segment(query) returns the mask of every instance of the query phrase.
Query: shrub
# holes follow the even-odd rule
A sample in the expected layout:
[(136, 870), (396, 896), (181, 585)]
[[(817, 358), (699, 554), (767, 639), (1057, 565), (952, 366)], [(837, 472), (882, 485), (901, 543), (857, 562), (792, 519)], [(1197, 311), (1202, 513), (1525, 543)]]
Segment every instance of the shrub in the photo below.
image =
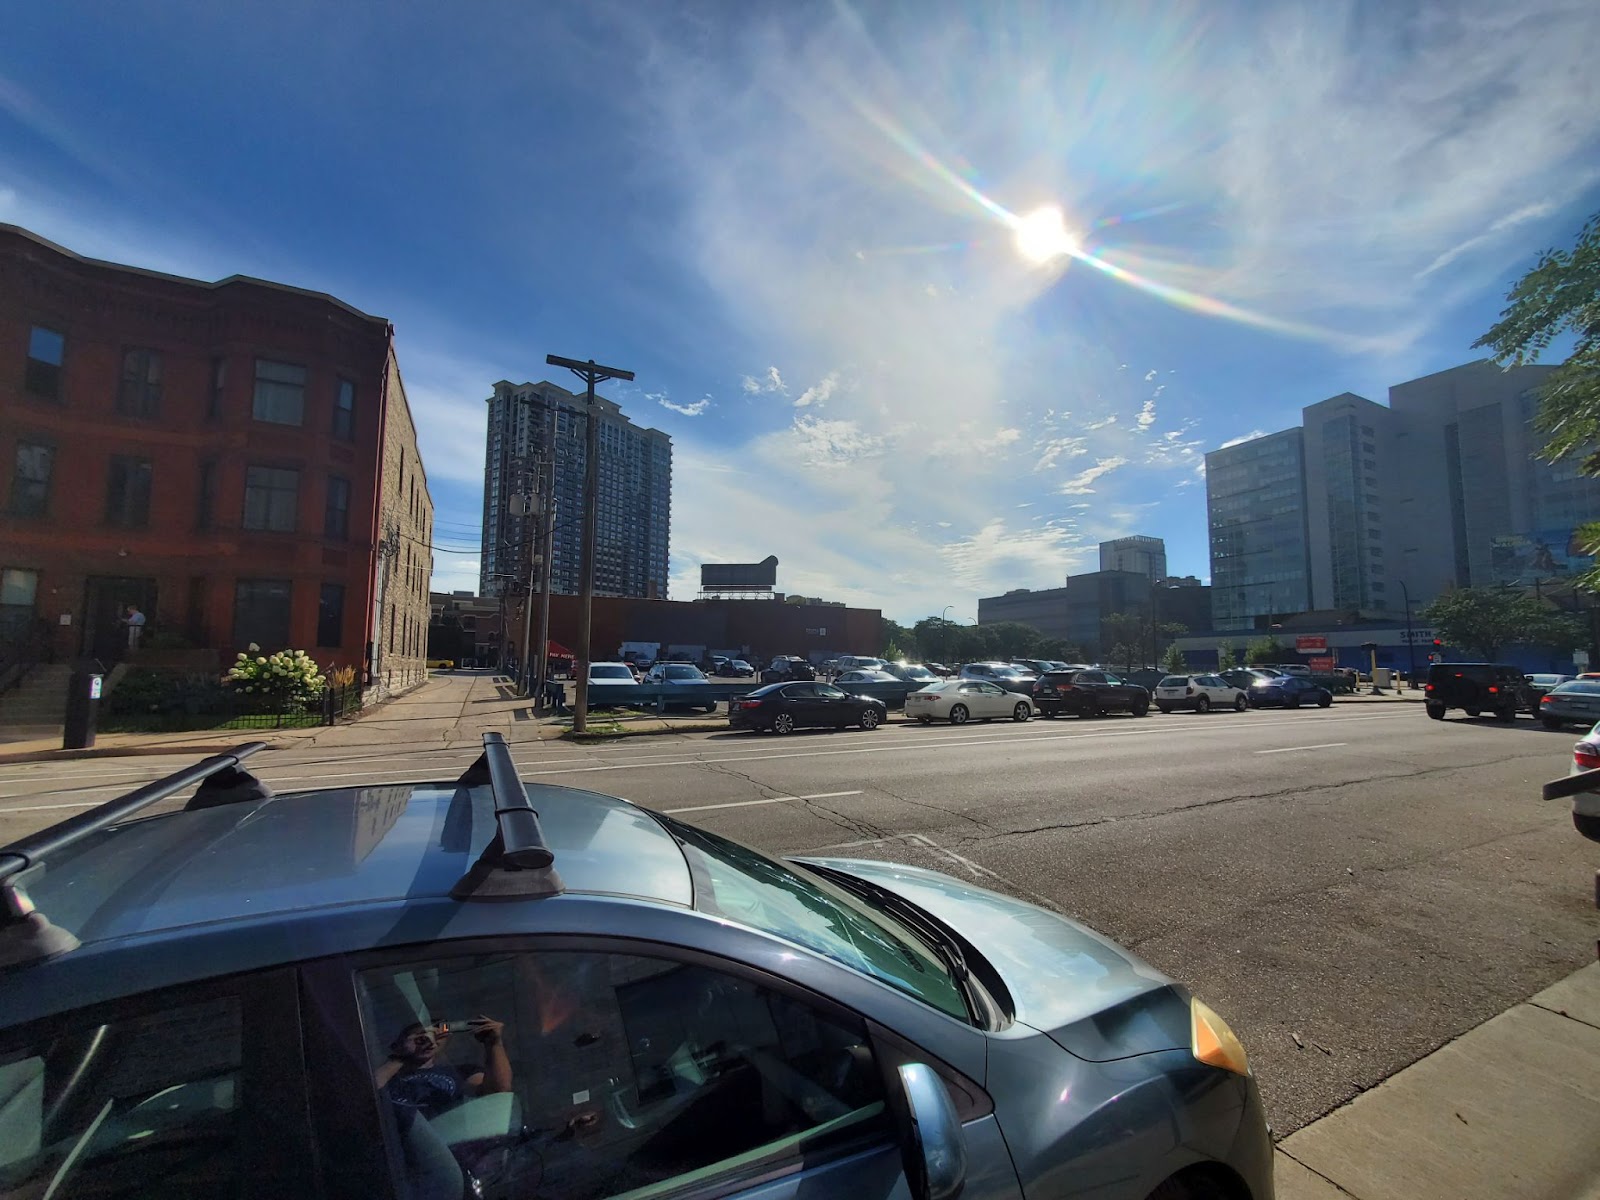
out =
[(285, 700), (310, 701), (319, 697), (327, 684), (316, 663), (302, 650), (283, 650), (270, 655), (259, 655), (259, 647), (252, 643), (249, 649), (238, 654), (226, 677), (235, 691), (249, 697), (281, 701)]
[(106, 700), (107, 716), (124, 716), (212, 712), (220, 710), (226, 703), (226, 690), (218, 679), (208, 675), (164, 670), (153, 668), (132, 668), (118, 683)]

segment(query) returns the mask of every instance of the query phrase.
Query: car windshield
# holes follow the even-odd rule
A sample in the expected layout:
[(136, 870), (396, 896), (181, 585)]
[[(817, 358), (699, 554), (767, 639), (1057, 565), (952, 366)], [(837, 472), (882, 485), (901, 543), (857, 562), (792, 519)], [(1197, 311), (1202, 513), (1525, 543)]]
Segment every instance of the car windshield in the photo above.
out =
[(1551, 695), (1560, 694), (1569, 695), (1576, 694), (1593, 695), (1600, 694), (1600, 681), (1574, 681), (1559, 685), (1552, 691)]
[(668, 666), (665, 670), (665, 678), (672, 680), (694, 680), (706, 678), (697, 667), (681, 665), (679, 666)]
[(632, 674), (624, 665), (591, 665), (590, 672), (591, 679), (617, 679), (632, 681)]
[(960, 988), (943, 960), (898, 921), (869, 907), (845, 891), (809, 873), (803, 874), (740, 844), (658, 815), (658, 819), (679, 840), (694, 881), (695, 909), (744, 924), (798, 944), (873, 977), (964, 1021), (972, 1019)]

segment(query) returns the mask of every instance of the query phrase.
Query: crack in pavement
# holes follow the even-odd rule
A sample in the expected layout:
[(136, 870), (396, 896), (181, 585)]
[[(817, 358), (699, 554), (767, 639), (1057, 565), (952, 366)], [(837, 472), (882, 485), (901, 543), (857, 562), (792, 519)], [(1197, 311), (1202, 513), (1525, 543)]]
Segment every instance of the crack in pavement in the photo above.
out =
[(881, 838), (886, 835), (881, 828), (869, 822), (848, 815), (825, 805), (820, 801), (797, 796), (785, 789), (780, 789), (757, 780), (717, 760), (698, 764), (717, 773), (736, 778), (751, 785), (766, 799), (783, 799), (796, 801), (814, 814), (846, 831), (864, 837)]
[(881, 783), (874, 781), (869, 785), (872, 789), (883, 793), (893, 799), (909, 806), (925, 808), (967, 821), (973, 825), (992, 834), (1001, 832), (998, 827), (962, 811), (937, 804), (930, 801), (911, 799), (892, 790)]

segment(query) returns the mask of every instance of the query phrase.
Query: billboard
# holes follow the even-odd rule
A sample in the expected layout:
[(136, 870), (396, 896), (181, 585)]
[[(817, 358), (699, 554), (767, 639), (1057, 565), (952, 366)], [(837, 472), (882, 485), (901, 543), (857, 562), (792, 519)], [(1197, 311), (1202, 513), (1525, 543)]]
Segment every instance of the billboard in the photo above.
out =
[(775, 587), (778, 562), (777, 556), (770, 556), (761, 562), (753, 564), (706, 563), (701, 565), (701, 589), (709, 591), (770, 591)]
[(1528, 586), (1535, 582), (1566, 578), (1588, 569), (1595, 560), (1585, 552), (1585, 546), (1577, 528), (1555, 528), (1536, 531), (1528, 535), (1510, 534), (1493, 538), (1491, 545), (1491, 568), (1496, 583)]
[(1298, 635), (1295, 639), (1295, 650), (1300, 653), (1315, 652), (1324, 652), (1328, 649), (1326, 635)]

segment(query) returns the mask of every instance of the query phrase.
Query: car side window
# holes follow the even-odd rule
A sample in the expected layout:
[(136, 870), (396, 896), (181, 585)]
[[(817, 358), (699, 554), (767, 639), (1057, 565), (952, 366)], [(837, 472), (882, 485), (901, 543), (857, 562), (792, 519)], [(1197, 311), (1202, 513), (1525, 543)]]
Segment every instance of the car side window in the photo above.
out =
[[(862, 1024), (713, 967), (629, 954), (559, 951), (450, 958), (374, 968), (359, 973), (359, 990), (369, 1056), (395, 1168), (416, 1195), (419, 1163), (445, 1176), (452, 1161), (490, 1197), (559, 1196), (573, 1200), (725, 1187), (790, 1164), (814, 1163), (888, 1138), (890, 1129), (882, 1082)], [(419, 1050), (402, 1047), (409, 1060), (396, 1067), (393, 1047), (409, 1030)]]
[(1004, 694), (1004, 689), (995, 684), (986, 683), (982, 685), (980, 690), (989, 695), (1000, 695)]
[(982, 691), (982, 684), (974, 682), (969, 682), (960, 686), (959, 691), (964, 694), (974, 694)]
[(830, 700), (842, 700), (847, 698), (847, 694), (842, 690), (827, 684), (816, 684), (815, 691), (820, 697)]
[(782, 695), (787, 699), (796, 700), (811, 699), (816, 694), (814, 685), (806, 683), (799, 683), (787, 686), (782, 689)]
[(245, 1191), (242, 1142), (247, 1133), (240, 1106), (242, 1021), (239, 997), (228, 995), (53, 1031), (50, 1036), (0, 1056), (0, 1193), (6, 1196), (195, 1197), (199, 1200), (238, 1196)]
[(1107, 682), (1106, 677), (1103, 673), (1095, 671), (1084, 671), (1078, 673), (1075, 682), (1087, 684), (1100, 683)]

